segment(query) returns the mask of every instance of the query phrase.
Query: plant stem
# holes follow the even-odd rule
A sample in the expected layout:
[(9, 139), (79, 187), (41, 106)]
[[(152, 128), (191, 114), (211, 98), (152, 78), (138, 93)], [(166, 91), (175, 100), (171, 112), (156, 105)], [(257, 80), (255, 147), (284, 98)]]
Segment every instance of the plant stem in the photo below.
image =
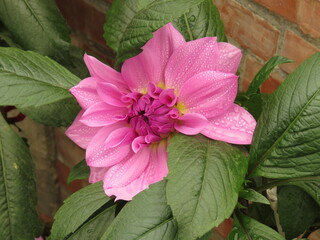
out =
[(193, 35), (192, 35), (190, 27), (186, 14), (182, 14), (184, 15), (184, 19), (186, 23), (187, 30), (189, 35), (190, 41), (194, 40), (193, 37)]

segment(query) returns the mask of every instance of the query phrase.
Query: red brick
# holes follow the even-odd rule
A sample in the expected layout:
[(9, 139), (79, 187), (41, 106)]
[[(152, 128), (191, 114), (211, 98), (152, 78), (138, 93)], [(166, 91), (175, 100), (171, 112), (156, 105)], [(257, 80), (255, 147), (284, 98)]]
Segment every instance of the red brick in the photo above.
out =
[(76, 180), (72, 182), (69, 184), (67, 184), (67, 179), (69, 175), (70, 171), (70, 168), (65, 164), (60, 161), (57, 161), (56, 164), (58, 179), (59, 184), (65, 188), (70, 194), (82, 188), (87, 185), (87, 182), (84, 180)]
[(260, 88), (262, 93), (273, 93), (280, 85), (284, 79), (284, 77), (275, 71), (274, 71), (266, 81), (262, 84), (261, 88)]
[(233, 0), (229, 0), (225, 1), (217, 1), (217, 5), (220, 9), (221, 16), (224, 22), (227, 35), (229, 35), (242, 45), (243, 47), (251, 49), (252, 52), (263, 59), (266, 60), (273, 56), (276, 52), (278, 43), (279, 35), (279, 31), (275, 28), (269, 23), (265, 20), (256, 15), (246, 8), (239, 4)]
[[(275, 13), (279, 15), (284, 17), (290, 21), (295, 22), (297, 21), (297, 14), (298, 4), (298, 0), (254, 0), (257, 2), (270, 10)], [(302, 2), (306, 0), (301, 1)]]
[(298, 15), (297, 20), (298, 18), (298, 23), (302, 31), (307, 34), (314, 38), (320, 38), (320, 1), (318, 0), (304, 0), (299, 2)]
[(69, 1), (61, 0), (55, 0), (62, 14), (66, 20), (68, 24), (74, 31), (79, 32), (91, 39), (101, 44), (101, 45), (105, 45), (105, 41), (103, 37), (103, 26), (105, 22), (105, 14), (98, 11), (95, 7), (80, 0), (67, 0)]
[(294, 71), (296, 67), (309, 57), (315, 53), (320, 51), (320, 49), (305, 40), (291, 31), (287, 30), (286, 32), (281, 55), (290, 59), (294, 60), (294, 62), (292, 63), (285, 64), (281, 65), (281, 69), (282, 69), (288, 73), (290, 73)]
[[(265, 65), (258, 61), (253, 57), (249, 55), (246, 58), (244, 66), (242, 73), (242, 88), (241, 90), (245, 92), (248, 88), (252, 80), (258, 72), (263, 66), (263, 65)], [(284, 78), (281, 74), (276, 71), (278, 70), (274, 70), (270, 75), (268, 79), (262, 84), (261, 88), (261, 92), (266, 93), (271, 93), (280, 85)]]

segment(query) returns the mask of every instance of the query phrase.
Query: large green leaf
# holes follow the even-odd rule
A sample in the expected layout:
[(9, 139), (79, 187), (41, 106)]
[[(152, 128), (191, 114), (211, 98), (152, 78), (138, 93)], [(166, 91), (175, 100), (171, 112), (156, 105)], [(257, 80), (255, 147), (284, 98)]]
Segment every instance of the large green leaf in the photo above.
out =
[(295, 185), (305, 190), (318, 204), (320, 207), (320, 178), (318, 181), (302, 182), (295, 182), (291, 184), (294, 185)]
[(302, 64), (291, 74), (287, 78), (277, 90), (272, 94), (267, 102), (259, 119), (255, 132), (249, 156), (251, 166), (249, 172), (250, 176), (257, 175), (273, 178), (289, 178), (315, 175), (319, 169), (320, 161), (320, 92), (320, 53), (317, 53)]
[(219, 41), (228, 41), (224, 33), (224, 27), (218, 10), (211, 0), (206, 0), (202, 2), (202, 3), (191, 8), (190, 11), (184, 14), (173, 22), (174, 26), (178, 29), (185, 38), (188, 41), (200, 38), (207, 37), (217, 37)]
[(319, 214), (319, 207), (313, 199), (304, 191), (298, 187), (294, 186), (283, 186), (278, 191), (278, 212), (282, 228), (285, 233), (286, 239), (292, 239), (297, 237), (310, 227), (316, 218)]
[(0, 224), (0, 238), (8, 240), (31, 239), (40, 235), (41, 227), (36, 210), (36, 195), (35, 182), (34, 165), (28, 149), (24, 141), (13, 131), (0, 114)]
[(220, 19), (220, 15), (218, 10), (214, 5), (212, 0), (206, 0), (202, 2), (202, 3), (191, 8), (190, 11), (184, 14), (173, 22), (175, 27), (181, 32), (187, 41), (205, 37), (213, 36), (217, 37), (219, 41), (227, 41), (226, 37), (224, 33), (224, 26), (222, 20)]
[(68, 50), (70, 40), (69, 35), (69, 30), (65, 23), (56, 6), (54, 0), (22, 0), (18, 1), (6, 0), (0, 0), (0, 19), (11, 33), (14, 41), (23, 47), (24, 49), (36, 51), (46, 56), (61, 58), (66, 50)]
[(116, 51), (118, 64), (140, 52), (140, 47), (146, 43), (152, 36), (152, 31), (153, 32), (167, 23), (175, 19), (188, 12), (190, 8), (194, 7), (205, 0), (143, 0), (139, 1), (133, 0), (114, 0), (111, 8), (107, 14), (106, 23), (104, 26), (104, 37), (111, 48)]
[(39, 122), (50, 125), (61, 126), (67, 126), (71, 123), (75, 116), (79, 111), (79, 107), (73, 96), (69, 93), (69, 89), (80, 81), (78, 78), (63, 67), (47, 57), (42, 56), (36, 53), (12, 48), (0, 48), (0, 105), (13, 105), (21, 109), (29, 117)]
[(52, 227), (50, 239), (53, 240), (60, 240), (65, 238), (70, 234), (75, 232), (92, 214), (104, 205), (111, 199), (106, 196), (102, 186), (102, 182), (99, 182), (88, 186), (78, 191), (65, 200), (64, 204), (60, 208), (56, 214), (54, 223)]
[(243, 183), (247, 167), (247, 160), (243, 152), (236, 147), (223, 142), (214, 141), (200, 135), (194, 136), (176, 135), (170, 142), (168, 150), (169, 155), (168, 159), (169, 171), (167, 187), (167, 198), (173, 212), (174, 218), (178, 221), (179, 231), (179, 238), (184, 240), (195, 239), (203, 235), (214, 227), (219, 225), (222, 221), (230, 216), (237, 202), (238, 197), (238, 193)]
[(83, 239), (84, 240), (88, 239), (93, 240), (100, 240), (102, 236), (110, 225), (114, 219), (115, 215), (115, 213), (116, 205), (113, 205), (104, 210), (96, 216), (85, 223), (74, 233), (65, 239), (68, 240), (79, 240)]
[(276, 66), (281, 65), (279, 64), (289, 63), (293, 61), (284, 57), (278, 56), (274, 56), (262, 67), (253, 79), (248, 89), (247, 94), (253, 94), (258, 92), (259, 90), (260, 85), (267, 79)]
[(135, 196), (131, 202), (125, 205), (124, 207), (100, 240), (163, 240), (161, 239), (170, 240), (174, 240), (176, 236), (177, 228), (176, 222), (173, 218), (170, 208), (166, 203), (165, 190), (165, 181), (162, 181), (150, 186), (150, 188)]
[(227, 239), (228, 240), (282, 240), (286, 240), (281, 235), (272, 229), (265, 225), (241, 213), (238, 213), (236, 218), (235, 219), (235, 223), (233, 228)]

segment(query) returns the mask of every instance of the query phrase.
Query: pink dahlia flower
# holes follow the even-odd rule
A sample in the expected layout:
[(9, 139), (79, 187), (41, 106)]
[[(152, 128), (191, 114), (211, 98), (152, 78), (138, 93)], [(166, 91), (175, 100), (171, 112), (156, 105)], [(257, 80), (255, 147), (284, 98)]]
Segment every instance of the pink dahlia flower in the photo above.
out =
[(70, 90), (83, 109), (78, 115), (66, 133), (75, 143), (86, 150), (86, 161), (91, 170), (89, 181), (92, 183), (103, 180), (105, 193), (109, 196), (115, 195), (118, 199), (131, 200), (133, 196), (145, 189), (151, 184), (161, 180), (168, 175), (166, 150), (170, 136), (176, 131), (188, 135), (203, 134), (209, 138), (236, 144), (250, 144), (256, 123), (253, 117), (244, 109), (233, 103), (237, 93), (237, 82), (238, 78), (235, 74), (241, 58), (241, 53), (239, 49), (227, 43), (218, 43), (215, 37), (208, 37), (186, 42), (181, 34), (169, 23), (155, 32), (154, 37), (144, 45), (142, 53), (124, 62), (120, 73), (105, 65), (93, 57), (85, 55), (84, 60), (90, 72), (91, 77), (85, 79)]

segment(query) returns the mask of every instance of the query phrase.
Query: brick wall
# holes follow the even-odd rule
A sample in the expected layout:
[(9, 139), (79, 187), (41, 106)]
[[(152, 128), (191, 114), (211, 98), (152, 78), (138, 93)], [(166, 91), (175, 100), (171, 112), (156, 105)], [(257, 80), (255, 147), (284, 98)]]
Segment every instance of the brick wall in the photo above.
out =
[[(262, 92), (271, 93), (287, 75), (293, 71), (298, 64), (320, 49), (320, 0), (213, 0), (219, 9), (225, 25), (225, 29), (230, 42), (241, 48), (244, 56), (240, 68), (241, 76), (240, 89), (245, 91), (253, 77), (268, 59), (275, 55), (282, 55), (295, 61), (294, 63), (284, 64), (275, 70), (270, 77), (262, 87)], [(112, 0), (56, 0), (63, 15), (72, 29), (72, 43), (95, 55), (109, 65), (113, 65), (113, 53), (105, 44), (102, 27), (105, 21), (105, 14), (110, 7)], [(78, 148), (64, 137), (63, 130), (56, 130), (56, 135), (58, 154), (58, 178), (61, 184), (62, 198), (86, 183), (78, 182), (67, 186), (66, 181), (70, 167), (84, 158), (83, 151)]]
[(269, 58), (275, 55), (280, 55), (294, 60), (294, 63), (286, 64), (282, 65), (272, 73), (270, 78), (266, 81), (262, 87), (262, 91), (268, 93), (273, 92), (282, 80), (290, 73), (302, 62), (314, 53), (320, 51), (320, 0), (213, 0), (219, 9), (223, 20), (225, 24), (225, 30), (230, 41), (243, 49), (244, 57), (241, 64), (241, 90), (245, 90), (254, 76), (257, 72)]

